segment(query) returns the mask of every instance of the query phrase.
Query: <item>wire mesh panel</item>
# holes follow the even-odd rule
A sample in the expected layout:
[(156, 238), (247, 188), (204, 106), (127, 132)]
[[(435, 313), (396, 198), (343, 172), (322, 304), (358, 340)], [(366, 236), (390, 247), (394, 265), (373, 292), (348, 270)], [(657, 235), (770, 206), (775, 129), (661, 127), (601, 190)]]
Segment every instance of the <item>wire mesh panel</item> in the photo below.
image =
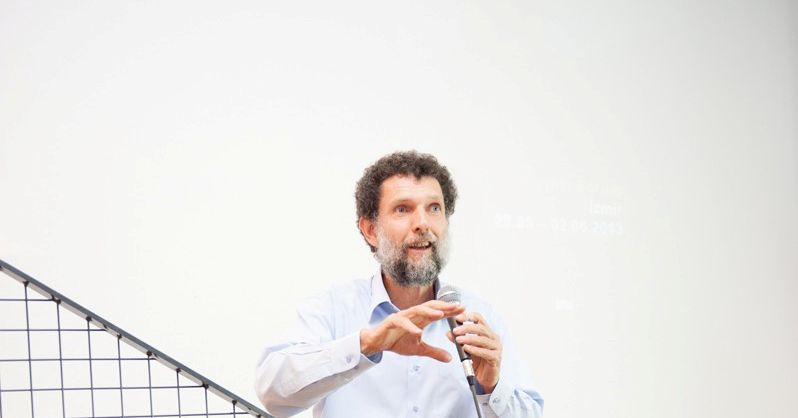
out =
[(0, 418), (30, 418), (183, 417), (239, 417), (249, 415), (266, 418), (268, 414), (53, 290), (0, 260), (0, 270), (6, 275), (0, 275)]

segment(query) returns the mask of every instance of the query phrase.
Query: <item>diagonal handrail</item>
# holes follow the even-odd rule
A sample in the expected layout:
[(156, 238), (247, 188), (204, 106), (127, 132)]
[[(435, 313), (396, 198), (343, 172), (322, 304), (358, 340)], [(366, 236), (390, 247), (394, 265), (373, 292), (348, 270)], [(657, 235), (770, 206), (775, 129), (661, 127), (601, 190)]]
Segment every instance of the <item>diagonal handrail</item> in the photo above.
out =
[(105, 331), (153, 359), (175, 371), (180, 375), (203, 387), (224, 400), (256, 417), (263, 418), (274, 418), (274, 417), (204, 376), (110, 322), (56, 291), (4, 261), (0, 258), (0, 271), (15, 279), (24, 285), (88, 321), (96, 327)]

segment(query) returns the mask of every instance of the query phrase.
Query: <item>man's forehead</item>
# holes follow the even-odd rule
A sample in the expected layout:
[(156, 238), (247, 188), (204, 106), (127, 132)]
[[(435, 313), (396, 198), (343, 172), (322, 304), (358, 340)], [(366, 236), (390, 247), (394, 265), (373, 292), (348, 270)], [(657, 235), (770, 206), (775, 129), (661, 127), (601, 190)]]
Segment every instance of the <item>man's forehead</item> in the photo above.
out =
[(438, 181), (434, 177), (428, 176), (417, 177), (411, 174), (407, 175), (395, 175), (385, 180), (381, 185), (381, 201), (386, 200), (392, 200), (413, 199), (421, 197), (429, 199), (442, 199), (443, 195), (441, 187)]

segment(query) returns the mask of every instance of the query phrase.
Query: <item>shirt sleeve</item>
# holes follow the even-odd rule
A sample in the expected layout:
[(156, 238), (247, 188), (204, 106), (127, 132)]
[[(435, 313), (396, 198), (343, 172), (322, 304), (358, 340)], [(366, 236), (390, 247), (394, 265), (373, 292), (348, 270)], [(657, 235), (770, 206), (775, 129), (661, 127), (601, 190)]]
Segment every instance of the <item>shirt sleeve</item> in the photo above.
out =
[(259, 399), (270, 413), (278, 417), (286, 417), (294, 415), (312, 406), (327, 395), (372, 367), (381, 360), (381, 353), (367, 358), (360, 351), (359, 331), (336, 339), (331, 338), (333, 330), (329, 313), (330, 303), (330, 295), (323, 295), (309, 300), (298, 309), (298, 324), (289, 335), (288, 342), (266, 348), (256, 372), (256, 392)]
[(511, 334), (500, 315), (488, 306), (483, 306), (484, 313), (491, 327), (501, 337), (503, 349), (501, 371), (499, 381), (491, 394), (478, 394), (477, 399), (482, 408), (485, 418), (541, 418), (544, 400), (537, 390), (529, 374), (526, 363), (516, 348)]
[[(542, 400), (536, 392), (528, 393), (523, 390), (515, 388), (500, 381), (491, 394), (476, 395), (482, 408), (484, 417), (487, 418), (538, 418), (542, 416)], [(537, 399), (533, 397), (537, 395)]]

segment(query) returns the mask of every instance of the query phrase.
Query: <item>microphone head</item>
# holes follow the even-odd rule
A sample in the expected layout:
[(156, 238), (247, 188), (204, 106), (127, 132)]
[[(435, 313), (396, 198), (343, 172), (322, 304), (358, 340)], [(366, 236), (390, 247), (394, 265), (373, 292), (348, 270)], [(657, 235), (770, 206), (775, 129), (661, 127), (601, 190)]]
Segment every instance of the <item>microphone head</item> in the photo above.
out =
[(439, 288), (436, 296), (437, 300), (440, 300), (446, 302), (460, 304), (461, 300), (461, 296), (459, 291), (456, 287), (449, 285), (444, 285)]

